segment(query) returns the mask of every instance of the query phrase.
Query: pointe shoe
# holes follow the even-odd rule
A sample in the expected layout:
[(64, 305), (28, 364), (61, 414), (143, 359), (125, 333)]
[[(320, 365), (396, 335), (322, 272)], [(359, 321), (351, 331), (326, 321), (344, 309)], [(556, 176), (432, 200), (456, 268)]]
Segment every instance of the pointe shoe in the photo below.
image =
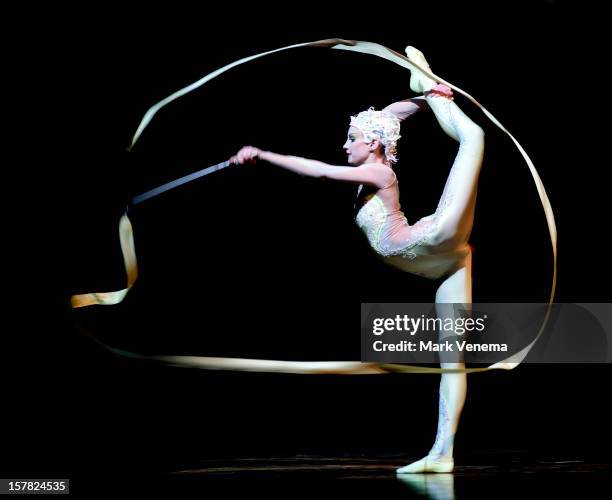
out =
[[(415, 68), (411, 72), (410, 87), (415, 93), (422, 94), (430, 90), (437, 85), (437, 82), (431, 79)], [(422, 68), (430, 72), (432, 71), (422, 52), (412, 46), (407, 46), (405, 50), (407, 57)]]
[(449, 473), (453, 471), (454, 467), (454, 459), (441, 459), (432, 457), (428, 456), (401, 468), (396, 471), (397, 474), (429, 473)]

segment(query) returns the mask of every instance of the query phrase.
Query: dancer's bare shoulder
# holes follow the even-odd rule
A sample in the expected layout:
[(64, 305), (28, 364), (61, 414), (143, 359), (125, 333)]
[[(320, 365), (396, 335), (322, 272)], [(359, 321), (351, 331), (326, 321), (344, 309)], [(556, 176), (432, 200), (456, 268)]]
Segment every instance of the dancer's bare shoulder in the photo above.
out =
[(395, 174), (392, 168), (378, 163), (367, 163), (357, 168), (367, 169), (372, 177), (376, 180), (376, 185), (380, 188), (386, 187), (390, 185), (395, 178)]

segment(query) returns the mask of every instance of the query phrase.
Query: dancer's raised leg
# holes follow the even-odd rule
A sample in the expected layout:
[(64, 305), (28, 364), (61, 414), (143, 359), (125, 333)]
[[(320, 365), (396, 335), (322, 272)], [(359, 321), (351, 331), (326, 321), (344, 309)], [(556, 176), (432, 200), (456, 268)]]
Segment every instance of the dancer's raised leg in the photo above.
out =
[[(424, 93), (427, 101), (441, 127), (450, 137), (459, 142), (459, 149), (449, 175), (436, 212), (439, 218), (439, 234), (436, 240), (439, 245), (448, 242), (457, 243), (466, 243), (471, 233), (473, 222), (476, 199), (478, 179), (482, 164), (484, 148), (484, 131), (476, 124), (450, 99), (432, 91), (437, 83), (415, 69), (412, 73), (410, 85), (413, 91)], [(422, 53), (410, 45), (406, 50), (408, 57), (425, 69), (429, 70), (429, 66)]]

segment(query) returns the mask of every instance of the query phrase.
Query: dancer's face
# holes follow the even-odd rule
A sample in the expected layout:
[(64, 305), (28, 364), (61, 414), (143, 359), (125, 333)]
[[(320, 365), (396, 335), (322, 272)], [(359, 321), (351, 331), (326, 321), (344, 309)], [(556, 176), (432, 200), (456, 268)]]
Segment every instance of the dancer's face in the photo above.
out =
[(370, 145), (364, 142), (363, 134), (358, 128), (351, 126), (348, 131), (347, 140), (343, 146), (344, 149), (348, 157), (348, 163), (352, 165), (360, 165), (366, 162), (371, 152)]

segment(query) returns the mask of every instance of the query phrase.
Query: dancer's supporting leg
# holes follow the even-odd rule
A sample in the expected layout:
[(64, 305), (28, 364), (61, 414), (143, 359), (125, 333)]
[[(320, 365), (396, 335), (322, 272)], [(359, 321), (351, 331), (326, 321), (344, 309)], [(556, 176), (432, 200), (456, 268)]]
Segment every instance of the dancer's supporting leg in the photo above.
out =
[[(465, 402), (467, 389), (467, 373), (443, 373), (441, 377), (439, 392), (439, 406), (438, 427), (435, 442), (428, 454), (439, 459), (453, 460), (454, 440), (463, 407)], [(444, 280), (436, 292), (436, 309), (438, 317), (456, 319), (459, 315), (455, 306), (459, 305), (469, 311), (472, 300), (472, 265), (470, 252), (460, 268)], [(452, 369), (464, 369), (463, 356), (459, 351), (452, 353), (443, 353), (444, 357), (441, 367)], [(453, 344), (460, 338), (451, 331), (448, 340)]]
[[(445, 472), (451, 472), (454, 468), (453, 452), (455, 436), (466, 397), (467, 387), (467, 377), (465, 373), (444, 373), (441, 377), (439, 392), (439, 409), (437, 433), (434, 444), (426, 457), (402, 468), (396, 472), (400, 473)], [(453, 304), (464, 304), (467, 310), (472, 300), (471, 252), (461, 267), (443, 281), (436, 293), (436, 310), (439, 318), (455, 317)], [(446, 353), (445, 363), (441, 363), (441, 368), (462, 369), (466, 366), (461, 360), (460, 353), (455, 353), (456, 359), (452, 360), (447, 356), (451, 353)], [(455, 339), (451, 336), (449, 339), (453, 344)]]

